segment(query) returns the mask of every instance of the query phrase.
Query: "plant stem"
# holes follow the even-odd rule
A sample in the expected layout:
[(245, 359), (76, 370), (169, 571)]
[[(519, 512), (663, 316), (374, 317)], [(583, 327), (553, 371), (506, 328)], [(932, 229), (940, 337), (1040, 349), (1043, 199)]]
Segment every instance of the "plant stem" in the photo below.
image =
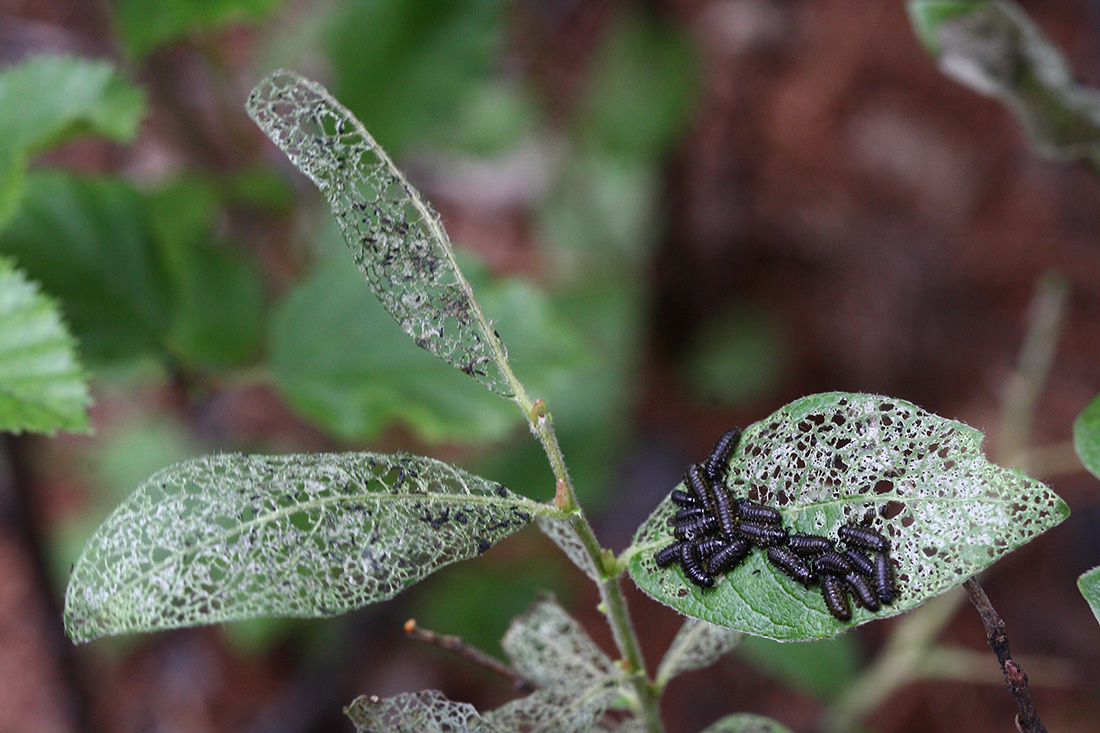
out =
[(974, 578), (969, 578), (963, 585), (980, 616), (985, 628), (988, 642), (998, 659), (1010, 692), (1016, 703), (1019, 711), (1016, 721), (1017, 727), (1025, 733), (1046, 733), (1030, 695), (1027, 677), (1018, 663), (1011, 656), (1004, 622), (993, 607), (984, 591)]
[(405, 635), (451, 652), (511, 681), (516, 690), (530, 692), (536, 689), (535, 685), (515, 670), (497, 658), (465, 642), (459, 637), (451, 635), (442, 635), (419, 626), (414, 619), (409, 619), (404, 625)]

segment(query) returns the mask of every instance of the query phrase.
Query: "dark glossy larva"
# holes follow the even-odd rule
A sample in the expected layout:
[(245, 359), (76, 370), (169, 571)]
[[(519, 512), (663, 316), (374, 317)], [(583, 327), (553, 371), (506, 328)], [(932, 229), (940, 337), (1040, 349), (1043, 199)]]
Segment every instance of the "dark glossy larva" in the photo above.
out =
[(774, 546), (767, 548), (767, 556), (770, 562), (794, 580), (808, 586), (816, 581), (817, 577), (804, 560), (795, 553), (784, 547)]
[(722, 486), (712, 486), (715, 505), (715, 512), (720, 530), (724, 536), (731, 538), (736, 537), (737, 513), (733, 505), (733, 498), (729, 491)]
[(712, 484), (716, 485), (724, 481), (729, 468), (729, 461), (740, 440), (741, 430), (735, 427), (724, 433), (718, 440), (712, 449), (704, 465), (704, 471)]
[(740, 498), (735, 500), (734, 504), (737, 511), (741, 518), (757, 524), (769, 524), (779, 526), (782, 522), (782, 517), (780, 513), (772, 507), (763, 505), (745, 498)]
[(673, 525), (686, 522), (691, 519), (708, 516), (707, 510), (701, 507), (695, 506), (693, 507), (686, 507), (677, 511), (673, 518), (669, 519), (669, 524)]
[(716, 536), (714, 537), (707, 537), (696, 541), (696, 550), (700, 559), (705, 559), (709, 558), (725, 548), (729, 545), (729, 540), (725, 538)]
[(873, 612), (877, 612), (880, 607), (879, 601), (866, 578), (862, 575), (856, 572), (851, 572), (844, 576), (844, 580), (854, 599), (862, 606)]
[(854, 570), (845, 557), (834, 551), (827, 551), (812, 558), (812, 566), (815, 571), (822, 574), (827, 573), (841, 577)]
[(673, 534), (677, 539), (684, 540), (689, 540), (698, 539), (713, 532), (717, 525), (713, 517), (709, 515), (704, 515), (675, 523)]
[(827, 608), (834, 617), (841, 621), (846, 622), (851, 620), (851, 607), (842, 580), (832, 575), (822, 575), (821, 581), (822, 594)]
[(735, 567), (745, 559), (752, 550), (752, 544), (746, 540), (738, 538), (733, 540), (724, 548), (709, 559), (708, 570), (713, 574), (724, 573)]
[(874, 531), (867, 528), (854, 525), (844, 525), (839, 528), (837, 533), (840, 540), (850, 545), (878, 552), (888, 552), (890, 547), (889, 540)]
[(679, 560), (681, 552), (681, 542), (677, 541), (667, 546), (659, 551), (655, 554), (655, 561), (658, 567), (666, 567)]
[(849, 549), (842, 553), (855, 570), (868, 577), (872, 577), (874, 572), (874, 562), (863, 552), (856, 549)]
[(794, 533), (789, 536), (787, 546), (794, 551), (802, 555), (814, 555), (827, 551), (831, 551), (835, 549), (835, 543), (830, 539), (826, 537), (817, 535), (798, 533)]
[(675, 488), (671, 493), (670, 499), (674, 503), (681, 507), (696, 507), (700, 505), (693, 496), (687, 492)]
[(681, 543), (681, 555), (680, 559), (681, 565), (686, 576), (695, 584), (702, 587), (708, 588), (714, 586), (714, 580), (712, 576), (704, 570), (699, 559), (696, 545), (692, 542)]
[(875, 558), (875, 562), (873, 578), (874, 588), (877, 597), (884, 604), (891, 605), (897, 596), (892, 565), (889, 555), (885, 553), (878, 553)]
[(770, 525), (764, 525), (741, 521), (737, 527), (737, 534), (741, 537), (748, 540), (757, 545), (765, 547), (785, 545), (788, 539), (787, 529)]
[(707, 480), (698, 464), (694, 464), (690, 466), (685, 474), (684, 482), (698, 503), (712, 512), (714, 507), (712, 488)]

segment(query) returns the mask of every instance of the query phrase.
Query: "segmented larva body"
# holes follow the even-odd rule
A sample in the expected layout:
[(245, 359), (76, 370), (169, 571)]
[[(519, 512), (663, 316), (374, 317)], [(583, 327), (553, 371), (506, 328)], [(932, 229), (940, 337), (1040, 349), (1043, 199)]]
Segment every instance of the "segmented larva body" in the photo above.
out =
[(685, 473), (684, 482), (698, 503), (709, 511), (712, 511), (714, 507), (713, 494), (712, 488), (706, 479), (698, 464), (692, 464)]
[(772, 546), (767, 548), (766, 553), (769, 561), (795, 581), (808, 586), (817, 580), (817, 576), (800, 556), (784, 547)]
[(795, 552), (801, 555), (815, 555), (823, 552), (835, 550), (835, 543), (827, 537), (816, 535), (800, 533), (794, 533), (789, 535), (787, 546)]
[(696, 544), (693, 542), (685, 542), (681, 544), (681, 553), (680, 562), (686, 576), (695, 584), (701, 587), (708, 588), (714, 586), (714, 578), (704, 570), (699, 559)]
[(688, 493), (678, 489), (674, 489), (671, 493), (670, 499), (674, 503), (681, 507), (688, 508), (698, 507), (699, 505), (695, 498)]
[(746, 540), (738, 538), (733, 540), (722, 549), (711, 557), (708, 563), (708, 570), (713, 574), (725, 573), (738, 565), (748, 556), (752, 548), (752, 544)]
[(690, 540), (699, 539), (713, 532), (717, 525), (713, 517), (709, 515), (703, 515), (675, 522), (673, 534), (676, 538), (682, 540)]
[(657, 565), (662, 568), (666, 567), (679, 560), (682, 551), (681, 542), (677, 541), (665, 547), (656, 553), (654, 558)]
[(696, 542), (696, 551), (701, 559), (707, 559), (724, 549), (729, 545), (729, 541), (721, 537), (707, 537)]
[(888, 552), (890, 548), (889, 540), (876, 532), (867, 528), (854, 525), (844, 525), (839, 528), (837, 532), (839, 539), (849, 545), (882, 553)]
[(742, 520), (746, 520), (756, 524), (781, 525), (782, 521), (782, 516), (778, 511), (772, 507), (763, 505), (744, 498), (737, 498), (734, 503), (737, 511)]
[(880, 607), (879, 601), (865, 577), (856, 572), (852, 572), (844, 575), (844, 580), (852, 594), (854, 599), (861, 605), (872, 612), (877, 612)]
[(739, 536), (759, 546), (768, 547), (785, 545), (788, 540), (787, 529), (770, 525), (761, 525), (743, 521), (737, 525), (737, 532)]
[(819, 573), (827, 573), (841, 577), (854, 570), (849, 562), (841, 555), (834, 551), (827, 551), (814, 557), (812, 561), (812, 566), (815, 571)]
[(875, 592), (879, 600), (884, 604), (891, 605), (897, 597), (897, 590), (895, 585), (892, 565), (889, 555), (885, 553), (878, 553), (875, 558), (873, 579)]
[(704, 470), (713, 485), (717, 485), (723, 482), (729, 467), (729, 461), (740, 440), (741, 430), (735, 427), (722, 434), (715, 444), (704, 465)]
[(828, 574), (821, 577), (822, 594), (827, 608), (832, 615), (840, 621), (846, 622), (851, 620), (851, 609), (847, 594), (842, 579)]
[(849, 549), (842, 553), (855, 570), (868, 577), (872, 577), (874, 573), (874, 562), (862, 551), (855, 549)]
[(669, 525), (674, 525), (686, 522), (690, 519), (709, 516), (706, 510), (701, 507), (695, 506), (681, 509), (669, 520)]
[(735, 537), (738, 519), (737, 514), (732, 502), (732, 495), (722, 486), (716, 485), (712, 487), (715, 504), (715, 512), (722, 534), (731, 539)]

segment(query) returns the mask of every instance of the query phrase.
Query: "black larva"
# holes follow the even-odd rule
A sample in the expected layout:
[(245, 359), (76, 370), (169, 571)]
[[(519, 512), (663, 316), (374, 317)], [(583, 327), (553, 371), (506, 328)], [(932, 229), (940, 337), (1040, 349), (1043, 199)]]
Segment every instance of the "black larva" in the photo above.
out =
[(875, 562), (873, 578), (875, 594), (883, 604), (891, 605), (896, 598), (897, 593), (894, 581), (892, 563), (887, 553), (878, 553), (875, 558)]
[(874, 562), (862, 551), (855, 549), (849, 549), (842, 553), (855, 570), (868, 577), (872, 577), (874, 573)]
[(770, 562), (794, 580), (807, 586), (816, 581), (817, 577), (803, 559), (785, 547), (773, 546), (767, 548), (766, 554)]
[(671, 501), (681, 507), (695, 507), (699, 506), (697, 501), (689, 493), (675, 488), (671, 493), (670, 497)]
[(685, 474), (684, 483), (690, 490), (697, 502), (709, 511), (713, 511), (714, 507), (712, 488), (705, 478), (701, 469), (696, 463), (690, 466)]
[(787, 546), (794, 551), (802, 555), (813, 555), (828, 551), (835, 550), (835, 543), (830, 539), (826, 537), (817, 535), (798, 533), (794, 533), (789, 536)]
[(741, 434), (740, 429), (735, 427), (725, 433), (718, 439), (704, 465), (704, 470), (711, 483), (716, 485), (723, 482), (729, 467), (729, 461), (740, 440)]
[(787, 529), (769, 525), (763, 525), (742, 521), (737, 525), (737, 532), (739, 536), (757, 545), (765, 547), (785, 545), (788, 539)]
[(851, 621), (851, 607), (842, 581), (834, 575), (824, 575), (821, 579), (822, 594), (827, 608), (834, 617), (843, 622)]
[(670, 526), (683, 523), (690, 519), (709, 516), (705, 508), (696, 506), (694, 507), (680, 509), (669, 521)]
[(693, 583), (702, 587), (708, 588), (714, 585), (714, 578), (704, 570), (699, 559), (695, 543), (691, 542), (685, 542), (681, 544), (681, 565), (686, 575)]
[(854, 570), (849, 562), (841, 555), (834, 551), (827, 551), (814, 557), (812, 561), (812, 566), (815, 571), (819, 573), (826, 573), (839, 576), (843, 576)]
[(735, 539), (724, 548), (711, 557), (708, 564), (708, 570), (713, 574), (725, 573), (738, 565), (748, 556), (752, 548), (752, 544), (744, 539)]
[(732, 504), (732, 495), (722, 486), (714, 484), (712, 496), (715, 502), (715, 511), (722, 534), (731, 539), (735, 536), (737, 521), (737, 514)]
[(658, 567), (666, 567), (679, 560), (681, 552), (681, 542), (677, 541), (665, 547), (661, 550), (657, 552), (654, 559)]
[(877, 612), (880, 607), (879, 601), (865, 577), (856, 572), (852, 572), (844, 575), (844, 580), (852, 594), (854, 599), (862, 606), (873, 612)]
[(782, 522), (782, 517), (780, 513), (772, 507), (763, 505), (744, 498), (738, 498), (734, 503), (740, 517), (744, 520), (748, 520), (757, 524), (769, 524), (779, 526)]
[(677, 539), (684, 540), (690, 540), (699, 539), (706, 535), (710, 534), (716, 527), (716, 523), (713, 517), (709, 515), (705, 515), (697, 517), (691, 518), (675, 523), (673, 534)]
[(874, 531), (866, 528), (854, 525), (843, 525), (838, 530), (838, 538), (849, 545), (883, 553), (888, 552), (890, 547), (889, 540)]

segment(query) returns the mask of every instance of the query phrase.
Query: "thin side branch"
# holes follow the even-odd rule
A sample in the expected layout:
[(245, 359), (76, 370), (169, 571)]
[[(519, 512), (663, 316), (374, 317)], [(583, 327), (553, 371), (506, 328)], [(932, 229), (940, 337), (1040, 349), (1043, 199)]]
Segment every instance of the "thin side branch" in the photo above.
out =
[(1016, 721), (1018, 729), (1024, 733), (1046, 733), (1030, 696), (1027, 677), (1022, 668), (1011, 656), (1004, 622), (992, 606), (986, 594), (974, 578), (969, 578), (963, 585), (980, 616), (985, 627), (989, 645), (997, 656), (1010, 692), (1016, 703), (1019, 710)]
[(453, 653), (511, 681), (514, 688), (522, 692), (533, 692), (536, 686), (513, 669), (498, 659), (477, 648), (467, 644), (459, 637), (451, 635), (442, 635), (427, 629), (420, 628), (414, 619), (409, 619), (404, 625), (404, 630), (407, 636), (433, 645)]

